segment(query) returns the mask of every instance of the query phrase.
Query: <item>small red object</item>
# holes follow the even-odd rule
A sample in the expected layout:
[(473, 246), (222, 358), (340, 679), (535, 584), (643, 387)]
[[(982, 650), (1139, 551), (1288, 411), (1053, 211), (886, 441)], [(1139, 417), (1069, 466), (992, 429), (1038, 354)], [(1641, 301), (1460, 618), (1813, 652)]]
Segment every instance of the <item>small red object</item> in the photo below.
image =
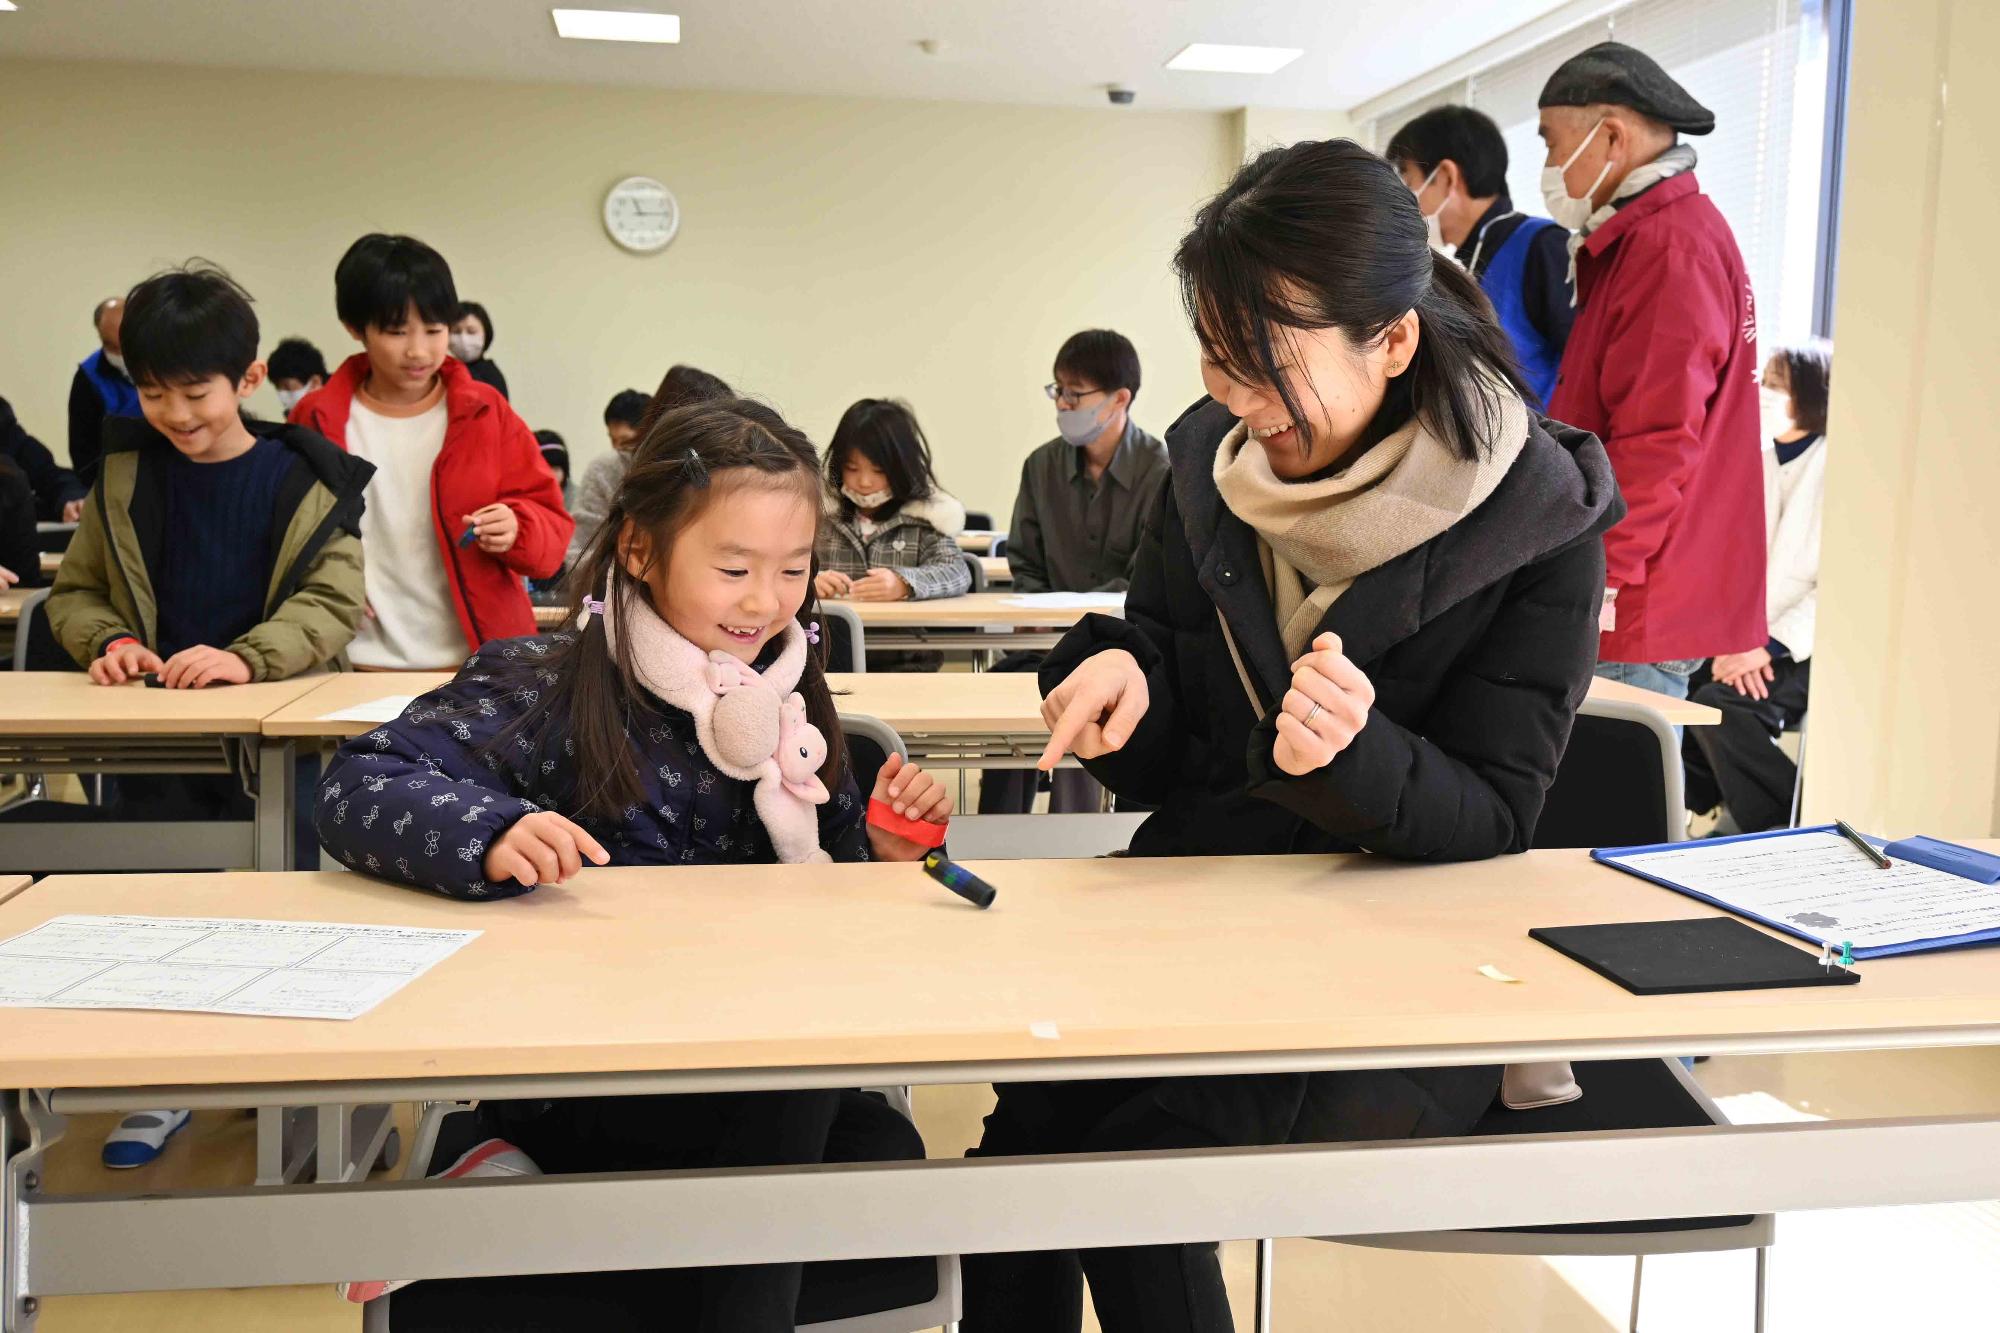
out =
[(890, 804), (879, 799), (871, 798), (868, 803), (866, 819), (868, 823), (926, 848), (936, 848), (946, 841), (947, 824), (912, 818), (896, 814)]

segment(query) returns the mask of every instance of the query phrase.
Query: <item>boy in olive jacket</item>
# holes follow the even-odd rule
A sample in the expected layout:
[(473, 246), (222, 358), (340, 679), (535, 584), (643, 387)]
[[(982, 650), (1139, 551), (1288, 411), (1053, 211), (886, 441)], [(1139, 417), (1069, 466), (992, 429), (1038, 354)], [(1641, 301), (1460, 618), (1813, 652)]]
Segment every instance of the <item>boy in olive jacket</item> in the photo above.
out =
[(304, 427), (245, 421), (237, 405), (261, 384), (265, 367), (256, 360), (257, 323), (246, 294), (218, 270), (197, 269), (165, 273), (135, 287), (127, 304), (127, 363), (139, 391), (144, 419), (108, 418), (98, 477), (47, 604), (51, 627), (63, 647), (103, 685), (155, 672), (169, 689), (274, 680), (343, 664), (340, 656), (362, 621), (365, 605), (359, 525), (371, 466)]
[[(47, 603), (51, 628), (64, 649), (101, 685), (119, 685), (151, 673), (172, 690), (276, 680), (343, 664), (342, 655), (366, 612), (359, 528), (371, 466), (306, 428), (247, 421), (238, 405), (262, 384), (266, 367), (256, 359), (259, 328), (247, 294), (218, 269), (191, 267), (161, 274), (135, 287), (127, 300), (122, 342), (144, 419), (107, 418), (97, 477)], [(127, 819), (245, 819), (251, 805), (236, 774), (212, 776), (120, 776), (110, 784), (111, 817)], [(154, 1160), (190, 1117), (185, 1108), (135, 1111), (106, 1139), (101, 1157), (108, 1168), (138, 1167)], [(303, 760), (302, 794), (314, 791), (317, 760)], [(297, 846), (316, 847), (307, 823)]]

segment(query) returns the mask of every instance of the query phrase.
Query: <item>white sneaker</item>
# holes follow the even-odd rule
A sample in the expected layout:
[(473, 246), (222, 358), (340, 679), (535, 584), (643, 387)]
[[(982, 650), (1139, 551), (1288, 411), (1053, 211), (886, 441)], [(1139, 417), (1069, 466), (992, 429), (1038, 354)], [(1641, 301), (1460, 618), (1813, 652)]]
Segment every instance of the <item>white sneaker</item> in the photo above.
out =
[[(460, 1179), (510, 1176), (525, 1177), (543, 1174), (539, 1168), (525, 1153), (502, 1139), (490, 1138), (469, 1149), (449, 1167), (432, 1175), (429, 1179)], [(366, 1303), (421, 1279), (403, 1279), (382, 1281), (355, 1281), (338, 1284), (339, 1295), (352, 1303)]]
[(149, 1164), (158, 1158), (168, 1141), (191, 1121), (191, 1112), (187, 1109), (138, 1111), (128, 1114), (118, 1127), (108, 1135), (102, 1147), (101, 1160), (106, 1167), (114, 1169), (131, 1169)]

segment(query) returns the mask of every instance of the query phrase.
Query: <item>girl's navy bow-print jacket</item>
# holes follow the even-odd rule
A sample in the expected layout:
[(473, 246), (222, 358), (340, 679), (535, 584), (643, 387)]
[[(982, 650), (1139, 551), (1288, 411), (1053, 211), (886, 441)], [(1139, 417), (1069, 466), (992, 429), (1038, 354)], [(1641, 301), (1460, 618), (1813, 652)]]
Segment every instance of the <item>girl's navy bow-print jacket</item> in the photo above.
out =
[[(513, 879), (490, 884), (482, 877), (486, 850), (522, 815), (547, 808), (573, 819), (601, 842), (617, 865), (769, 863), (776, 859), (753, 805), (754, 784), (721, 774), (701, 751), (691, 716), (648, 695), (632, 716), (631, 757), (644, 795), (615, 821), (577, 818), (570, 795), (575, 789), (573, 746), (557, 726), (540, 746), (523, 733), (496, 747), (496, 738), (560, 678), (540, 665), (568, 635), (494, 641), (481, 647), (449, 684), (414, 701), (401, 717), (342, 745), (322, 781), (315, 807), (315, 828), (325, 849), (353, 869), (468, 899), (508, 897), (528, 891)], [(836, 862), (868, 860), (864, 810), (850, 770), (843, 768), (840, 782), (819, 814), (821, 844)]]

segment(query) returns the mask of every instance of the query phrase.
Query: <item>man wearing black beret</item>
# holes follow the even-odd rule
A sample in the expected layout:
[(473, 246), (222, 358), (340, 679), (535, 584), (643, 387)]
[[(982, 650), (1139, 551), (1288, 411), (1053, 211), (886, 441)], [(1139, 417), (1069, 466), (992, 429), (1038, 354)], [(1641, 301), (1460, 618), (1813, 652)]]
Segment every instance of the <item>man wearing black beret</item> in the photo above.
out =
[(1596, 433), (1607, 447), (1628, 513), (1606, 536), (1607, 584), (1598, 674), (1681, 697), (1701, 660), (1765, 645), (1764, 535), (1755, 304), (1745, 266), (1729, 227), (1695, 178), (1696, 151), (1678, 137), (1711, 133), (1715, 117), (1644, 53), (1607, 41), (1577, 55), (1555, 70), (1540, 95), (1540, 133), (1548, 150), (1542, 185), (1550, 216), (1568, 229), (1579, 307), (1548, 409), (1551, 417)]

